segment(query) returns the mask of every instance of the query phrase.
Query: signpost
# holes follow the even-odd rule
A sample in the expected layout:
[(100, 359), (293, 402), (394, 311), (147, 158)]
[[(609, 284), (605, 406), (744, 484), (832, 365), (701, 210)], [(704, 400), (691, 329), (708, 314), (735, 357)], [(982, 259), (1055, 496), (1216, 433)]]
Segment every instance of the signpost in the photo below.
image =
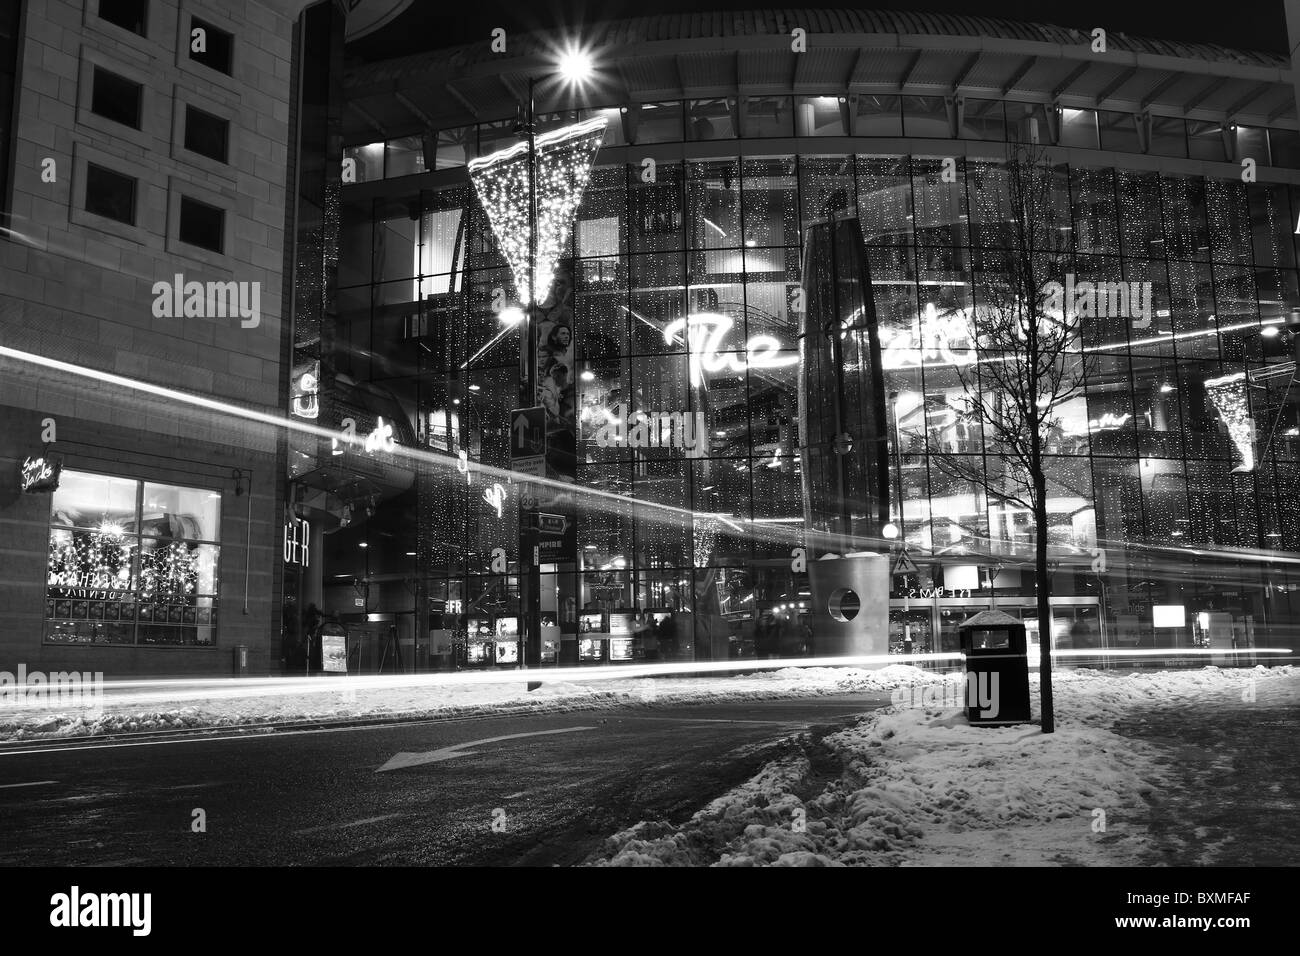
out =
[(898, 555), (894, 563), (892, 571), (893, 576), (898, 577), (918, 574), (919, 570), (917, 566), (906, 549), (905, 547)]
[[(524, 667), (535, 667), (539, 663), (528, 649), (529, 643), (538, 644), (534, 632), (539, 618), (535, 612), (540, 592), (538, 543), (541, 535), (534, 517), (537, 513), (538, 497), (536, 487), (528, 488), (526, 483), (520, 498), (519, 529), (519, 553), (521, 605), (522, 618), (519, 632)], [(510, 416), (511, 470), (522, 475), (546, 477), (547, 425), (546, 412), (543, 406), (513, 409)], [(535, 689), (530, 681), (529, 690)]]
[(540, 477), (545, 477), (546, 432), (545, 409), (541, 406), (512, 410), (510, 418), (511, 470)]

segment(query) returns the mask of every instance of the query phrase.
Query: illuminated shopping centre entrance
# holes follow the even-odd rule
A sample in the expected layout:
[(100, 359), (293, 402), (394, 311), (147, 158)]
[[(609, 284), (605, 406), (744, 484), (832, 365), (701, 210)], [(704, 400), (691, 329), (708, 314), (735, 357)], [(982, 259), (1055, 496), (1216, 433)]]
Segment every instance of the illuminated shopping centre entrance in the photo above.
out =
[[(1300, 304), (1294, 225), (1300, 215), (1296, 131), (1045, 106), (1042, 95), (998, 85), (970, 95), (886, 94), (837, 74), (820, 91), (684, 92), (676, 100), (638, 89), (538, 104), (538, 150), (571, 149), (542, 176), (544, 190), (581, 185), (567, 234), (555, 233), (553, 287), (531, 304), (519, 271), (530, 217), (515, 203), (527, 178), (503, 173), (495, 193), (474, 178), (520, 144), (508, 91), (528, 79), (506, 54), (476, 67), (503, 76), (475, 115), (426, 92), (445, 83), (437, 58), (359, 68), (349, 89), (392, 129), (380, 139), (351, 115), (346, 152), (361, 174), (342, 189), (335, 308), (311, 367), (321, 427), (341, 428), (338, 386), (372, 396), (349, 416), (369, 435), (382, 408), (404, 420), (403, 445), (420, 453), (407, 486), (376, 490), (340, 472), (318, 483), (322, 611), (350, 626), (398, 627), (404, 667), (518, 667), (521, 619), (536, 618), (537, 664), (715, 659), (825, 654), (818, 616), (831, 561), (886, 562), (877, 598), (837, 583), (880, 619), (880, 652), (954, 651), (956, 627), (971, 613), (996, 607), (1035, 625), (1032, 514), (998, 493), (999, 461), (970, 415), (971, 325), (981, 284), (1005, 270), (1016, 223), (1006, 174), (1014, 143), (1037, 139), (1050, 148), (1050, 201), (1064, 245), (1060, 296), (1089, 309), (1079, 348), (1090, 360), (1084, 388), (1060, 402), (1043, 439), (1054, 643), (1064, 651), (1294, 645), (1300, 541), (1300, 429), (1293, 392), (1294, 344), (1282, 329)], [(539, 408), (544, 451), (521, 455), (513, 449), (518, 410)], [(717, 41), (739, 72), (776, 54), (747, 35)], [(644, 36), (643, 65), (678, 68)], [(316, 462), (366, 464), (364, 445)], [(925, 54), (956, 77), (969, 57)], [(1259, 158), (1257, 181), (1242, 182), (1239, 154)], [(1179, 61), (1199, 83), (1200, 55), (1186, 50)], [(417, 117), (393, 104), (393, 89), (422, 107)]]

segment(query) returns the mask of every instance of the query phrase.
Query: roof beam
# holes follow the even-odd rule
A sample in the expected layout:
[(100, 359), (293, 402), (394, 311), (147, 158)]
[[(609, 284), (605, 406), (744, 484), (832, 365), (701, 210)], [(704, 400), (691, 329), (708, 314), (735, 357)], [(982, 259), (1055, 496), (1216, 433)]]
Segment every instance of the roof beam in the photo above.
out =
[(969, 57), (953, 81), (952, 86), (952, 90), (955, 94), (959, 88), (965, 81), (979, 62), (982, 56), (981, 52), (978, 51)]
[(381, 138), (387, 138), (387, 132), (384, 128), (369, 112), (359, 105), (357, 101), (350, 99), (347, 103), (347, 107), (351, 109), (371, 127), (378, 132)]
[(1268, 124), (1272, 124), (1282, 117), (1294, 104), (1290, 97), (1284, 97), (1279, 105), (1268, 115), (1267, 120)]
[(1032, 55), (1026, 58), (1002, 87), (1001, 94), (1004, 97), (1024, 78), (1037, 63), (1037, 57)]
[(1245, 95), (1228, 107), (1226, 113), (1229, 118), (1233, 117), (1244, 108), (1253, 100), (1267, 93), (1271, 88), (1271, 84), (1267, 83), (1258, 83)]
[(910, 82), (925, 51), (922, 49), (918, 49), (914, 53), (900, 79), (898, 85), (899, 92), (902, 92)]
[(1051, 99), (1056, 100), (1074, 83), (1089, 71), (1095, 63), (1091, 60), (1086, 60), (1073, 70), (1051, 93)]
[(1197, 107), (1201, 103), (1212, 93), (1220, 87), (1222, 80), (1218, 78), (1214, 78), (1204, 87), (1183, 105), (1182, 109), (1184, 113), (1188, 113)]
[(843, 82), (843, 87), (847, 89), (851, 87), (854, 79), (858, 74), (859, 69), (863, 62), (867, 52), (865, 48), (859, 48), (853, 63), (848, 73)]
[(1132, 78), (1137, 72), (1137, 67), (1130, 67), (1121, 72), (1113, 81), (1105, 86), (1097, 95), (1093, 106), (1100, 107), (1102, 103), (1111, 97), (1115, 92)]
[(469, 99), (454, 86), (451, 82), (447, 82), (443, 87), (477, 120), (481, 118), (478, 110)]
[(1186, 74), (1172, 73), (1166, 78), (1150, 89), (1143, 96), (1139, 104), (1140, 111), (1146, 111), (1156, 99), (1181, 80)]
[(415, 103), (403, 92), (397, 91), (394, 98), (410, 112), (415, 116), (427, 127), (431, 129), (436, 129), (437, 125), (431, 117), (420, 107)]
[(526, 102), (527, 94), (514, 80), (510, 75), (503, 73), (498, 75), (498, 79), (516, 101), (522, 103)]

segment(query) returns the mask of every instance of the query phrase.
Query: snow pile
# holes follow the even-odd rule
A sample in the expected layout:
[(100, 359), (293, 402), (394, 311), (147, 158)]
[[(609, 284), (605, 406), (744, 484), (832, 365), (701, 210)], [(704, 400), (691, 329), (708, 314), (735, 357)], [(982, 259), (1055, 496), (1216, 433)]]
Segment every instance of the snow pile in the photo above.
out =
[[(596, 865), (1103, 865), (1136, 864), (1149, 841), (1139, 820), (1146, 815), (1146, 796), (1163, 784), (1162, 750), (1117, 735), (1111, 728), (1118, 720), (1150, 707), (1206, 705), (1215, 695), (1253, 692), (1256, 682), (1296, 690), (1300, 676), (1290, 666), (1268, 670), (1202, 670), (1116, 676), (1082, 669), (1054, 675), (1057, 733), (1044, 736), (1035, 725), (995, 728), (971, 727), (957, 710), (893, 707), (876, 711), (850, 729), (799, 745), (801, 752), (775, 761), (749, 782), (710, 804), (681, 826), (644, 822), (609, 839)], [(1037, 680), (1030, 687), (1037, 713)]]
[[(944, 680), (941, 675), (905, 665), (890, 665), (879, 669), (796, 667), (738, 675), (613, 678), (587, 682), (548, 679), (545, 673), (516, 672), (492, 683), (438, 683), (432, 674), (427, 681), (369, 686), (364, 678), (317, 678), (284, 682), (251, 680), (169, 691), (165, 681), (141, 693), (118, 693), (107, 684), (100, 714), (17, 709), (13, 705), (0, 710), (0, 739), (24, 739), (323, 721), (419, 718), (608, 709), (632, 705), (644, 706), (821, 696), (853, 692), (887, 694), (896, 686)], [(529, 692), (525, 682), (540, 679), (543, 686)]]

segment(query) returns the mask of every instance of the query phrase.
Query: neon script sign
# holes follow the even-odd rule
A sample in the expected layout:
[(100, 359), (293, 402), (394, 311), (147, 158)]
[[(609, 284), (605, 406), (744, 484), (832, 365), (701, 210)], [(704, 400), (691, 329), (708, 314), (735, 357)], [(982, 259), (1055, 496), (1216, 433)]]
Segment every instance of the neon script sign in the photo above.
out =
[(928, 363), (952, 366), (973, 365), (977, 357), (973, 346), (974, 334), (971, 317), (966, 309), (958, 309), (943, 315), (939, 314), (934, 303), (928, 303), (923, 317), (918, 317), (909, 329), (891, 330), (882, 328), (880, 332), (882, 343), (882, 367), (886, 370), (922, 366)]
[(21, 464), (20, 489), (22, 493), (32, 493), (57, 490), (62, 464), (62, 460), (56, 457), (49, 458), (43, 457), (38, 458), (26, 457)]
[(702, 387), (704, 374), (729, 371), (740, 373), (748, 369), (769, 369), (796, 365), (799, 361), (798, 356), (780, 355), (780, 342), (771, 335), (757, 335), (750, 338), (746, 344), (743, 358), (735, 353), (720, 353), (726, 337), (735, 324), (730, 316), (711, 313), (697, 313), (669, 322), (663, 330), (665, 342), (670, 345), (679, 343), (679, 333), (685, 332), (691, 359), (690, 373), (692, 387)]

